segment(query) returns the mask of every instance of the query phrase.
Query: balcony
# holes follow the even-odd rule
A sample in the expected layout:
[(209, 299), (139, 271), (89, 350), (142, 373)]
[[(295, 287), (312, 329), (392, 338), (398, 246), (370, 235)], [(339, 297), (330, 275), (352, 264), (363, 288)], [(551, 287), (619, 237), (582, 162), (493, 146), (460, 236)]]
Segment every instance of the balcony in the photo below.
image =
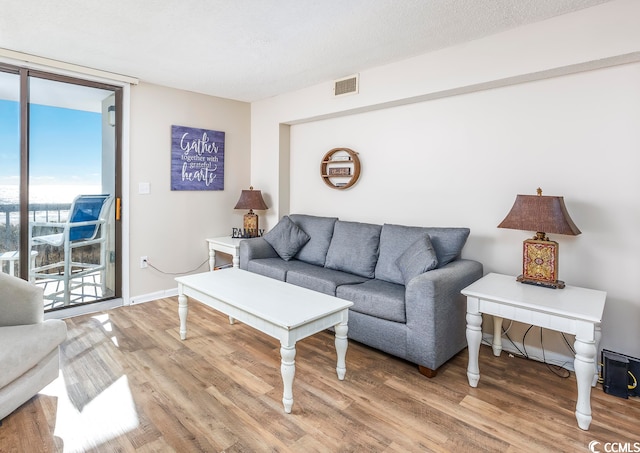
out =
[[(19, 204), (0, 204), (0, 271), (16, 275), (20, 272), (18, 259), (19, 241)], [(78, 279), (71, 288), (71, 300), (69, 305), (77, 305), (96, 301), (108, 297), (110, 294), (102, 294), (100, 272)], [(37, 203), (29, 205), (29, 222), (65, 222), (69, 215), (71, 203)], [(60, 247), (56, 247), (49, 245), (38, 245), (31, 248), (31, 266), (41, 266), (61, 261), (63, 252)], [(44, 310), (48, 311), (60, 308), (65, 305), (53, 296), (62, 290), (63, 283), (58, 280), (43, 278), (39, 278), (33, 282), (44, 289)], [(83, 262), (93, 263), (100, 259), (100, 247), (89, 246), (82, 249), (74, 259)], [(38, 227), (34, 227), (34, 236), (40, 233)]]

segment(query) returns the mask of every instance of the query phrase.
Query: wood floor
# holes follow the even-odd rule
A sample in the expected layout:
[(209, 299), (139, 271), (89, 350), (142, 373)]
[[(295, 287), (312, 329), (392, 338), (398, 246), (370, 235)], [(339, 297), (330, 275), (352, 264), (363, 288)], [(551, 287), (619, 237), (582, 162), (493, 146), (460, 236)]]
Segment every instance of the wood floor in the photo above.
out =
[(333, 335), (326, 331), (297, 343), (293, 413), (283, 413), (278, 342), (242, 324), (229, 325), (226, 317), (198, 303), (190, 304), (189, 337), (179, 341), (176, 297), (67, 320), (68, 338), (62, 349), (61, 377), (3, 421), (0, 430), (0, 452), (72, 452), (77, 451), (138, 452), (397, 452), (430, 451), (454, 452), (587, 451), (590, 441), (600, 441), (600, 449), (607, 442), (640, 442), (640, 400), (626, 400), (605, 394), (599, 386), (592, 391), (593, 421), (589, 432), (578, 429), (574, 415), (576, 392), (574, 375), (564, 379), (550, 372), (544, 364), (504, 355), (494, 358), (489, 347), (481, 347), (481, 379), (477, 388), (469, 388), (466, 376), (467, 350), (443, 366), (433, 380), (422, 376), (414, 365), (351, 341), (347, 353), (347, 374), (344, 382), (336, 379)]

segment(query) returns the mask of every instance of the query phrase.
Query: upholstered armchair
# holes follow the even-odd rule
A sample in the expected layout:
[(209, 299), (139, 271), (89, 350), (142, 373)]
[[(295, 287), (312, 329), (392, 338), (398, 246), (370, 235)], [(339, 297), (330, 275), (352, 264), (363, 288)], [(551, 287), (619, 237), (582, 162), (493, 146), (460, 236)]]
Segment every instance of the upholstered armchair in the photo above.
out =
[(58, 377), (59, 369), (59, 345), (66, 339), (67, 331), (66, 324), (61, 320), (43, 320), (44, 305), (42, 289), (21, 279), (0, 272), (0, 421)]

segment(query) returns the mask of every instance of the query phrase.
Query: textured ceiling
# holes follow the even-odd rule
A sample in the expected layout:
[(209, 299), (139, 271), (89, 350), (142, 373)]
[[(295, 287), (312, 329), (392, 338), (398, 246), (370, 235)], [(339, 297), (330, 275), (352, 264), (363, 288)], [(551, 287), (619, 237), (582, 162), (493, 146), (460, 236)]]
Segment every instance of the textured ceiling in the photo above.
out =
[(0, 47), (30, 54), (139, 78), (143, 81), (243, 101), (253, 101), (350, 75), (370, 68), (475, 39), (605, 2), (610, 0), (57, 0), (0, 0)]

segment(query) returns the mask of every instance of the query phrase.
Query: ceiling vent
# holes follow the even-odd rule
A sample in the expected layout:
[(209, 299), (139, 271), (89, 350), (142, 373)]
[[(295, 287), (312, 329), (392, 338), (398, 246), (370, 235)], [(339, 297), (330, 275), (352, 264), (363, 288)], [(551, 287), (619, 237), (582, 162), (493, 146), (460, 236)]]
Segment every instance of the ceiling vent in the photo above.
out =
[(353, 94), (357, 94), (359, 89), (359, 76), (360, 75), (356, 74), (334, 81), (334, 96), (341, 96)]

